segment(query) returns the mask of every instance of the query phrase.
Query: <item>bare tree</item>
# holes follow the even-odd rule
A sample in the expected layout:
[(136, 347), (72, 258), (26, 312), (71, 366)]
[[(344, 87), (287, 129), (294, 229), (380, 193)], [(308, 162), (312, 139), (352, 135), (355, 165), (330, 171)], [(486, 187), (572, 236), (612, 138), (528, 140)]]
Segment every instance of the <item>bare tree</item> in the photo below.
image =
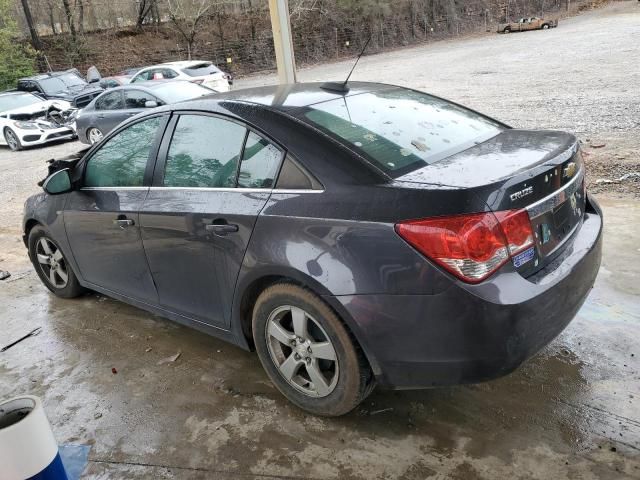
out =
[(136, 27), (138, 30), (142, 30), (142, 26), (153, 13), (157, 9), (156, 0), (137, 0), (137, 10)]
[(33, 48), (37, 51), (42, 51), (42, 44), (36, 29), (28, 2), (28, 0), (21, 0), (26, 22), (31, 36), (31, 41)]
[(198, 33), (198, 28), (199, 24), (212, 8), (215, 4), (208, 0), (167, 0), (167, 4), (168, 14), (174, 28), (186, 43), (188, 59), (191, 59), (192, 50)]

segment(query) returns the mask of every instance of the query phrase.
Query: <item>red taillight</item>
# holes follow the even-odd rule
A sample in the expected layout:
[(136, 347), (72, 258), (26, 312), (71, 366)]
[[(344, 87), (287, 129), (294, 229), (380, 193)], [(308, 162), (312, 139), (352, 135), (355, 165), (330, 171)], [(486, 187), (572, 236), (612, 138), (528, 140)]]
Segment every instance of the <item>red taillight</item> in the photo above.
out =
[(476, 283), (486, 278), (493, 273), (513, 255), (533, 244), (533, 233), (527, 212), (523, 210), (511, 210), (493, 213), (491, 212), (435, 218), (402, 222), (396, 225), (396, 232), (411, 245), (423, 254), (466, 282)]

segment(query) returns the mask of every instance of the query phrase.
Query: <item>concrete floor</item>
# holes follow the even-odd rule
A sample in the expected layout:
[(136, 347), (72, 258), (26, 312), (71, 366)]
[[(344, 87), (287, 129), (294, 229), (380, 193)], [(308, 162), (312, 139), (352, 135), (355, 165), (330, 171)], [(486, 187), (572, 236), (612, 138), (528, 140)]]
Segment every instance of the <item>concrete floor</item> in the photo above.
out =
[[(78, 142), (13, 154), (0, 151), (0, 269), (10, 269), (13, 276), (0, 283), (0, 347), (40, 325), (43, 332), (0, 354), (0, 398), (29, 393), (41, 396), (59, 442), (92, 445), (85, 478), (106, 479), (170, 478), (189, 479), (303, 478), (332, 479), (562, 479), (640, 479), (640, 206), (634, 196), (599, 197), (606, 213), (603, 266), (593, 291), (574, 321), (553, 343), (509, 377), (480, 385), (412, 392), (374, 392), (359, 409), (340, 419), (322, 419), (304, 414), (284, 400), (267, 379), (255, 355), (108, 298), (92, 294), (76, 300), (61, 300), (49, 294), (32, 272), (18, 237), (21, 203), (44, 172), (42, 160), (79, 148)], [(571, 131), (602, 131), (607, 144), (638, 157), (638, 135), (623, 105), (639, 105), (620, 71), (637, 51), (619, 55), (613, 76), (607, 77), (608, 95), (616, 96), (614, 112), (605, 111), (606, 99), (572, 116), (547, 118)], [(589, 13), (567, 23), (565, 32), (583, 38), (579, 32), (594, 32), (593, 59), (603, 54), (595, 47), (603, 42), (624, 42), (604, 34), (617, 21), (620, 27), (614, 34), (640, 36), (639, 15), (629, 14), (638, 2), (626, 2), (606, 11)], [(447, 76), (458, 79), (462, 73), (447, 72), (446, 48), (455, 57), (484, 42), (498, 49), (506, 36), (456, 42), (387, 54), (404, 67), (425, 57), (432, 66), (435, 93), (446, 94)], [(494, 102), (495, 88), (491, 90), (484, 74), (455, 87), (447, 96), (464, 101), (455, 91), (482, 109), (514, 123), (505, 113), (515, 108)], [(508, 83), (542, 97), (550, 84), (538, 78), (531, 82), (513, 76)], [(582, 71), (585, 88), (600, 88), (598, 73)], [(382, 55), (365, 59), (363, 75), (373, 76)], [(587, 101), (568, 92), (565, 99), (579, 105)], [(546, 104), (532, 116), (538, 121), (548, 113)], [(519, 45), (529, 33), (508, 37)], [(161, 362), (180, 351), (181, 355), (176, 362)], [(333, 76), (340, 63), (328, 67), (326, 76)], [(532, 33), (557, 35), (561, 29)], [(320, 76), (319, 67), (303, 75)], [(581, 62), (591, 64), (588, 56), (581, 55)]]
[[(575, 320), (555, 342), (507, 378), (480, 385), (413, 392), (375, 392), (358, 410), (340, 419), (314, 418), (291, 406), (269, 383), (256, 356), (116, 301), (92, 294), (77, 300), (64, 300), (51, 296), (29, 269), (4, 282), (0, 291), (1, 344), (41, 325), (43, 332), (0, 354), (0, 390), (4, 398), (28, 392), (42, 397), (59, 443), (92, 444), (86, 478), (319, 478), (323, 479), (526, 478), (640, 478), (640, 248), (640, 209), (636, 201), (604, 200), (606, 227), (603, 266), (594, 290)], [(178, 361), (161, 364), (162, 359), (181, 352)]]

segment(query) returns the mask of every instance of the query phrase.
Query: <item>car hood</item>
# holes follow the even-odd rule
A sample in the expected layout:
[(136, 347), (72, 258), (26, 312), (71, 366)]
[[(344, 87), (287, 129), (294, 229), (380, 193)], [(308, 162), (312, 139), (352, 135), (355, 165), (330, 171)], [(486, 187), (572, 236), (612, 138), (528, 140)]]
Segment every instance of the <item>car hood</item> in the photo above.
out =
[(24, 117), (46, 112), (52, 106), (62, 110), (66, 110), (72, 107), (69, 102), (62, 100), (44, 100), (38, 103), (16, 109), (8, 110), (0, 113), (6, 115), (10, 118), (19, 119)]

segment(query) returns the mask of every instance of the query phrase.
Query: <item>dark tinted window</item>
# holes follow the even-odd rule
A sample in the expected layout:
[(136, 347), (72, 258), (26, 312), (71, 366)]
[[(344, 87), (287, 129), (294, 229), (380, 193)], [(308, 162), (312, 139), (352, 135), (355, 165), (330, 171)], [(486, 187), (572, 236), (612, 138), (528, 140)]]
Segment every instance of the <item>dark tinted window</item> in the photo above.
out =
[(277, 183), (276, 188), (281, 189), (321, 189), (322, 185), (299, 165), (288, 155), (285, 159), (280, 172)]
[(85, 172), (84, 186), (95, 187), (142, 186), (147, 161), (159, 126), (162, 121), (160, 117), (155, 117), (137, 123), (118, 133), (104, 144), (88, 161)]
[(118, 91), (114, 92), (106, 93), (96, 100), (95, 107), (96, 110), (117, 110), (123, 108), (122, 91)]
[(130, 109), (139, 109), (146, 108), (146, 102), (151, 101), (156, 102), (158, 106), (161, 104), (157, 98), (150, 94), (141, 90), (124, 90), (125, 108)]
[(252, 188), (272, 188), (274, 180), (282, 155), (280, 150), (263, 138), (251, 131), (248, 135), (242, 159), (238, 181), (238, 186)]
[(220, 70), (212, 64), (208, 62), (206, 62), (183, 69), (182, 71), (188, 75), (193, 77), (209, 75), (221, 72)]
[(416, 91), (400, 88), (394, 88), (386, 90), (350, 96), (313, 105), (304, 115), (307, 121), (325, 131), (368, 159), (377, 167), (394, 177), (404, 174), (452, 155), (495, 136), (503, 129), (499, 124), (471, 111), (441, 99)]
[(215, 117), (198, 115), (181, 115), (173, 135), (167, 158), (164, 176), (164, 185), (175, 187), (208, 187), (212, 188), (229, 187), (235, 187), (238, 163), (246, 133), (246, 129), (239, 124)]

